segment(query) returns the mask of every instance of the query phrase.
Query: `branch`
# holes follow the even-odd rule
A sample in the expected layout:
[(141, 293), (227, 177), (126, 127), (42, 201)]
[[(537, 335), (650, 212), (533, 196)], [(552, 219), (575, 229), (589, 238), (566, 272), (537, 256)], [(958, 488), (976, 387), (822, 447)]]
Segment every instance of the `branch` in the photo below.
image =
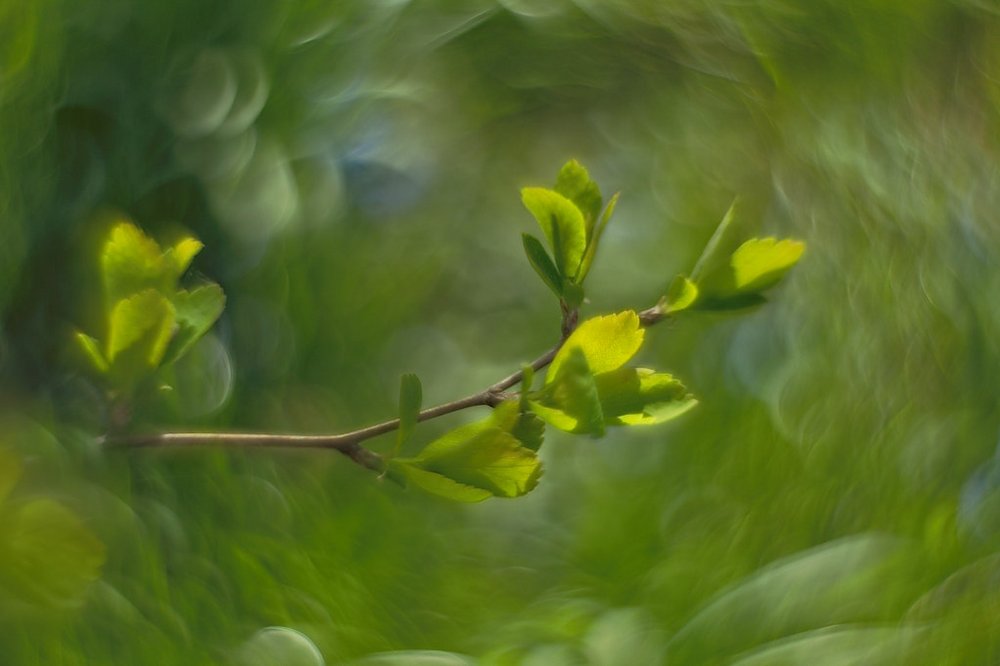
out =
[[(112, 448), (166, 448), (216, 446), (243, 448), (274, 447), (293, 449), (331, 449), (339, 452), (361, 466), (380, 473), (386, 470), (383, 456), (361, 445), (361, 442), (397, 430), (401, 421), (396, 418), (344, 433), (312, 435), (261, 433), (214, 432), (176, 432), (122, 435), (110, 435), (105, 440), (105, 446)], [(426, 421), (475, 406), (494, 407), (513, 396), (506, 391), (523, 380), (523, 369), (499, 380), (483, 390), (459, 399), (422, 410), (417, 417), (417, 421)], [(564, 312), (561, 338), (557, 344), (530, 364), (536, 372), (549, 365), (577, 324), (577, 310)], [(657, 305), (639, 312), (640, 323), (647, 327), (655, 324), (665, 317)]]

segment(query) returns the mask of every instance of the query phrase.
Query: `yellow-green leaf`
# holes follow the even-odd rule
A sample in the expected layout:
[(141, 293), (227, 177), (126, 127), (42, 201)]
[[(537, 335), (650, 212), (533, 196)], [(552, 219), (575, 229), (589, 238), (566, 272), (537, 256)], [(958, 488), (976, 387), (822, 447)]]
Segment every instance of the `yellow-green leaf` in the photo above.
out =
[(204, 247), (200, 241), (192, 237), (184, 237), (167, 250), (164, 254), (165, 259), (171, 267), (174, 277), (179, 278), (184, 274), (193, 259)]
[[(498, 418), (494, 416), (479, 422), (457, 428), (431, 443), (415, 458), (402, 460), (398, 462), (447, 478), (458, 484), (480, 489), (498, 497), (513, 497), (525, 494), (535, 487), (541, 474), (541, 463), (533, 450), (521, 445), (517, 438), (503, 428), (510, 427), (510, 416), (516, 413), (517, 404), (512, 400)], [(408, 478), (418, 484), (428, 482), (423, 474), (418, 481), (411, 473)]]
[(592, 318), (585, 321), (572, 333), (557, 353), (548, 370), (545, 384), (550, 384), (558, 377), (562, 367), (576, 348), (581, 352), (591, 373), (595, 375), (621, 367), (637, 353), (641, 346), (644, 338), (644, 330), (641, 326), (638, 315), (632, 309), (620, 313)]
[(100, 349), (99, 341), (77, 330), (74, 337), (85, 358), (91, 363), (92, 367), (100, 373), (107, 373), (109, 369), (109, 365)]
[(614, 212), (620, 193), (615, 193), (611, 198), (602, 215), (599, 223), (588, 237), (588, 243), (582, 259), (579, 274), (577, 280), (582, 283), (588, 274), (595, 258), (599, 244), (608, 223)]
[(180, 290), (174, 293), (172, 303), (176, 314), (177, 330), (163, 358), (164, 363), (172, 362), (183, 356), (212, 326), (222, 314), (225, 304), (225, 294), (218, 284), (209, 283), (188, 291)]
[(605, 420), (593, 374), (588, 366), (584, 353), (579, 347), (571, 347), (558, 369), (555, 379), (538, 392), (530, 403), (532, 410), (551, 425), (565, 431), (577, 433), (587, 433), (599, 436), (604, 434)]
[(157, 243), (144, 234), (141, 230), (129, 221), (121, 221), (113, 227), (101, 254), (101, 267), (106, 300), (109, 307), (127, 297), (149, 288), (164, 289), (172, 276)]
[(670, 375), (643, 368), (623, 368), (594, 377), (605, 420), (606, 425), (652, 425), (676, 418), (696, 405), (697, 401), (680, 382)]
[(528, 409), (526, 399), (505, 401), (496, 407), (492, 415), (492, 422), (498, 428), (513, 435), (522, 445), (533, 451), (538, 451), (544, 440), (544, 424), (535, 414), (524, 410)]
[(28, 603), (60, 607), (74, 606), (81, 601), (87, 586), (97, 578), (105, 557), (105, 546), (63, 505), (49, 499), (38, 499), (19, 506), (5, 506), (0, 524), (0, 588), (7, 595)]
[(697, 285), (685, 276), (679, 274), (672, 281), (663, 300), (662, 306), (664, 314), (670, 314), (680, 312), (691, 307), (696, 302), (699, 293)]
[(789, 239), (778, 240), (772, 237), (758, 239), (751, 239), (741, 245), (733, 254), (731, 260), (734, 287), (738, 293), (748, 293), (762, 291), (776, 284), (800, 259), (805, 249), (805, 244), (800, 241)]
[(586, 223), (583, 215), (577, 206), (564, 196), (555, 191), (544, 188), (530, 187), (522, 189), (522, 201), (538, 222), (545, 234), (553, 251), (556, 266), (560, 274), (571, 279), (575, 279), (586, 245)]
[(398, 459), (390, 461), (389, 466), (390, 472), (401, 477), (411, 484), (439, 497), (455, 501), (472, 503), (482, 501), (493, 496), (491, 491), (461, 483), (440, 474), (423, 469), (410, 461)]
[(109, 363), (114, 363), (116, 358), (120, 353), (142, 341), (143, 347), (142, 360), (150, 367), (155, 368), (163, 357), (174, 331), (175, 321), (174, 306), (155, 289), (148, 289), (120, 301), (112, 308), (109, 329), (108, 347), (106, 356)]
[(586, 236), (589, 240), (601, 210), (603, 200), (598, 186), (591, 178), (586, 168), (575, 160), (570, 160), (560, 169), (555, 187), (555, 191), (572, 201), (583, 214), (586, 222)]

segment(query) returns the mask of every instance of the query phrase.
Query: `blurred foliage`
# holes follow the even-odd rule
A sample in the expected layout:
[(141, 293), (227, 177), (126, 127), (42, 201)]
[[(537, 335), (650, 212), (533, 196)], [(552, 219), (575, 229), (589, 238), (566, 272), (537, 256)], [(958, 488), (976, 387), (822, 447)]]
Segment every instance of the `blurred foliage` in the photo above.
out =
[[(264, 2), (0, 0), (0, 448), (3, 452), (1, 655), (5, 664), (410, 664), (823, 663), (994, 664), (1000, 659), (1000, 465), (998, 437), (1000, 200), (1000, 11), (989, 0), (767, 0), (540, 0)], [(559, 334), (559, 311), (523, 259), (519, 234), (534, 230), (516, 192), (543, 181), (574, 156), (620, 201), (588, 278), (587, 316), (653, 304), (675, 275), (689, 270), (734, 196), (740, 196), (746, 237), (801, 237), (811, 249), (772, 304), (745, 317), (705, 312), (650, 330), (638, 362), (672, 369), (699, 398), (700, 406), (667, 427), (613, 433), (598, 443), (552, 433), (542, 450), (547, 482), (523, 500), (460, 507), (374, 481), (365, 471), (325, 452), (102, 452), (103, 401), (74, 354), (73, 327), (103, 331), (98, 255), (107, 210), (123, 211), (157, 240), (192, 235), (205, 243), (192, 268), (223, 286), (228, 304), (218, 326), (177, 363), (173, 392), (144, 418), (153, 426), (335, 432), (393, 413), (399, 373), (419, 373), (426, 405), (478, 390), (546, 349)], [(416, 431), (426, 441), (442, 431), (423, 423)]]

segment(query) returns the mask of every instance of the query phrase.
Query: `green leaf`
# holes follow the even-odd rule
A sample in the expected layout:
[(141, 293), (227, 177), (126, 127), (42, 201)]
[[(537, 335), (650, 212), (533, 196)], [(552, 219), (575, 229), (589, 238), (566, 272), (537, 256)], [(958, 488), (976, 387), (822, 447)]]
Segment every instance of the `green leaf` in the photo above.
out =
[(549, 241), (553, 251), (556, 266), (560, 274), (571, 279), (575, 279), (586, 245), (586, 225), (583, 215), (574, 203), (556, 191), (535, 187), (522, 188), (522, 200), (525, 206), (537, 220)]
[(544, 441), (544, 423), (533, 413), (528, 411), (528, 402), (522, 393), (522, 399), (518, 401), (513, 400), (505, 401), (496, 407), (492, 416), (492, 422), (498, 428), (513, 435), (522, 445), (533, 451), (538, 451)]
[(697, 301), (699, 293), (698, 286), (684, 275), (678, 274), (672, 281), (662, 302), (662, 309), (665, 314), (670, 314), (680, 312), (689, 308)]
[(582, 259), (579, 274), (578, 281), (582, 283), (588, 274), (595, 258), (599, 244), (608, 223), (614, 212), (620, 193), (615, 193), (611, 198), (601, 217), (600, 223), (596, 227), (588, 239), (588, 243)]
[(113, 227), (101, 254), (101, 266), (106, 302), (110, 308), (123, 299), (144, 290), (151, 288), (162, 290), (166, 289), (171, 276), (157, 243), (145, 235), (140, 229), (130, 222), (122, 221)]
[(583, 215), (586, 223), (586, 237), (589, 239), (602, 207), (602, 196), (598, 186), (590, 177), (587, 169), (574, 159), (564, 165), (558, 174), (555, 191), (572, 201)]
[(664, 422), (677, 417), (694, 407), (698, 402), (680, 382), (670, 375), (643, 368), (623, 368), (594, 377), (605, 420), (606, 425), (650, 425)]
[(432, 442), (411, 462), (423, 470), (437, 474), (461, 484), (484, 490), (495, 496), (504, 497), (514, 497), (524, 495), (535, 487), (541, 474), (541, 464), (534, 451), (522, 446), (512, 434), (492, 425), (473, 424), (455, 430)]
[(400, 423), (397, 433), (395, 451), (396, 455), (408, 440), (416, 426), (422, 402), (422, 388), (421, 383), (417, 375), (408, 373), (401, 375), (399, 399), (399, 417)]
[(525, 233), (522, 237), (525, 253), (532, 267), (543, 281), (553, 292), (558, 297), (562, 297), (562, 279), (557, 268), (539, 240), (533, 236)]
[(202, 243), (193, 237), (184, 237), (177, 242), (164, 253), (165, 260), (168, 264), (175, 279), (179, 279), (189, 267), (192, 260), (204, 247)]
[(79, 331), (73, 336), (81, 350), (94, 369), (103, 374), (109, 372), (109, 365), (100, 349), (99, 341)]
[(175, 317), (174, 307), (158, 292), (152, 289), (148, 289), (116, 303), (111, 312), (109, 331), (108, 347), (106, 356), (109, 363), (114, 363), (119, 354), (134, 346), (141, 347), (139, 357), (148, 367), (155, 368), (163, 357), (174, 331)]
[(180, 290), (174, 294), (173, 300), (178, 328), (162, 361), (168, 363), (175, 361), (181, 357), (208, 331), (221, 315), (225, 305), (225, 296), (223, 290), (217, 284), (211, 283), (196, 288), (190, 291)]
[(803, 242), (790, 239), (779, 240), (770, 237), (761, 239), (752, 239), (745, 242), (731, 255), (729, 263), (706, 274), (698, 286), (701, 296), (696, 307), (708, 310), (733, 309), (755, 305), (765, 301), (760, 292), (776, 285), (799, 260), (806, 246)]
[(703, 275), (727, 263), (729, 250), (734, 246), (731, 229), (739, 210), (739, 200), (735, 199), (732, 203), (703, 250), (690, 275), (690, 279), (697, 284), (701, 284)]
[(491, 491), (461, 483), (440, 474), (423, 469), (415, 462), (399, 459), (389, 461), (389, 476), (399, 475), (409, 483), (431, 494), (454, 501), (474, 503), (482, 501), (493, 496)]
[(73, 606), (81, 602), (87, 586), (97, 579), (105, 557), (105, 546), (63, 505), (49, 499), (39, 499), (13, 507), (4, 507), (0, 530), (0, 585), (5, 597), (12, 596), (24, 602), (61, 607)]
[(430, 492), (459, 501), (479, 501), (490, 496), (513, 497), (525, 494), (535, 487), (542, 471), (541, 464), (534, 450), (522, 444), (512, 432), (516, 432), (530, 443), (540, 446), (541, 436), (535, 433), (537, 426), (523, 420), (516, 400), (501, 403), (489, 418), (457, 428), (432, 442), (415, 458), (399, 459), (389, 462), (412, 483)]
[(749, 293), (763, 291), (777, 284), (784, 276), (800, 259), (805, 249), (805, 244), (800, 241), (789, 239), (778, 240), (772, 237), (758, 239), (751, 239), (744, 243), (733, 253), (731, 261), (735, 288), (740, 293)]
[(634, 311), (628, 310), (620, 313), (592, 318), (583, 322), (569, 337), (557, 353), (547, 371), (546, 384), (552, 383), (559, 375), (563, 365), (574, 351), (579, 349), (591, 373), (598, 374), (619, 368), (635, 355), (641, 346), (644, 338), (644, 330), (640, 325), (639, 317)]
[(555, 375), (549, 374), (554, 378), (540, 391), (535, 393), (530, 403), (531, 409), (543, 419), (555, 427), (568, 432), (593, 434), (599, 436), (604, 434), (604, 416), (595, 380), (584, 352), (579, 346), (572, 346), (562, 359)]

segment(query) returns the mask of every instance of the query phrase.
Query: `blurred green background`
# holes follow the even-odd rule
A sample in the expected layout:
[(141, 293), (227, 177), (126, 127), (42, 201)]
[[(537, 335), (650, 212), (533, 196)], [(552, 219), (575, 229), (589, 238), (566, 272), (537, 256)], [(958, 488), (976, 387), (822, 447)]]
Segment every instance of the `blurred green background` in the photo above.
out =
[[(1000, 269), (1000, 7), (991, 0), (435, 0), (429, 1), (0, 0), (0, 661), (4, 664), (510, 664), (1000, 664)], [(527, 498), (465, 506), (398, 489), (330, 452), (102, 451), (104, 400), (68, 350), (72, 327), (91, 325), (98, 312), (97, 230), (108, 211), (124, 212), (154, 236), (187, 229), (207, 244), (193, 269), (224, 286), (229, 300), (220, 324), (177, 369), (175, 392), (135, 417), (150, 427), (330, 432), (365, 425), (393, 414), (399, 373), (418, 372), (429, 405), (476, 391), (548, 348), (558, 336), (559, 310), (522, 257), (519, 234), (535, 227), (517, 194), (524, 185), (549, 185), (566, 159), (579, 158), (606, 192), (623, 195), (591, 276), (588, 315), (653, 304), (674, 273), (688, 269), (735, 195), (747, 202), (747, 233), (801, 237), (810, 249), (769, 305), (744, 316), (693, 315), (650, 330), (643, 361), (676, 373), (702, 400), (697, 410), (666, 426), (590, 440), (548, 432), (543, 483)], [(418, 427), (418, 444), (476, 413)]]

